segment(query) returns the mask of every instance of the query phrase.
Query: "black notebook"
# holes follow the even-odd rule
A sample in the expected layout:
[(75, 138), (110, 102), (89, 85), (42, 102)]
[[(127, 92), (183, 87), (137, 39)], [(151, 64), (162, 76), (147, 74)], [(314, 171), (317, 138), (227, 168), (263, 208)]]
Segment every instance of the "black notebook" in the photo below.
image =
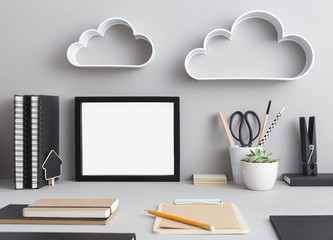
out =
[(61, 240), (135, 240), (137, 236), (133, 233), (80, 233), (50, 232), (0, 232), (0, 239), (5, 240)]
[(283, 178), (285, 182), (286, 182), (291, 186), (333, 186), (333, 173), (318, 173), (318, 175), (309, 175), (309, 176), (301, 174), (302, 173), (296, 174), (298, 173), (292, 174), (293, 173), (289, 174), (283, 174)]
[(333, 240), (333, 215), (307, 215), (301, 216), (270, 216), (270, 220), (280, 240)]
[(23, 188), (31, 188), (32, 182), (32, 177), (31, 148), (31, 117), (30, 119), (31, 112), (30, 103), (31, 105), (31, 100), (30, 96), (24, 96), (24, 107), (23, 105), (24, 112), (23, 116), (24, 120), (24, 124), (23, 131), (24, 129), (23, 135), (24, 133), (23, 142), (23, 153), (24, 151), (23, 158), (23, 167), (24, 165), (23, 172)]
[[(15, 141), (14, 145), (15, 177), (15, 185), (16, 189), (31, 188), (39, 188), (48, 184), (41, 166), (52, 149), (59, 155), (59, 96), (33, 95), (15, 95), (14, 100), (14, 109), (15, 114), (14, 135)], [(19, 120), (21, 116), (23, 120)], [(23, 137), (21, 138), (20, 133)]]
[(41, 95), (39, 96), (31, 96), (31, 102), (32, 131), (31, 137), (34, 144), (32, 146), (32, 188), (39, 188), (48, 184), (48, 182), (45, 178), (43, 168), (42, 170), (42, 165), (52, 149), (59, 155), (59, 96), (49, 96)]

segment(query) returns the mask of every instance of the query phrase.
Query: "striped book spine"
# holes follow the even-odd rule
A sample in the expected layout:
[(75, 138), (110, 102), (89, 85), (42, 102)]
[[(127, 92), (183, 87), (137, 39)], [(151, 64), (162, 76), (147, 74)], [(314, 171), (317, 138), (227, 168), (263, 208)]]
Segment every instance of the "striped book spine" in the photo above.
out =
[(24, 97), (21, 95), (15, 95), (14, 98), (14, 166), (15, 184), (15, 188), (18, 189), (23, 189), (23, 182), (24, 178), (23, 173), (24, 169), (24, 113)]
[(31, 96), (31, 153), (32, 181), (32, 188), (36, 189), (37, 187), (38, 189), (38, 162), (39, 158), (38, 153), (39, 131), (39, 101), (38, 96)]

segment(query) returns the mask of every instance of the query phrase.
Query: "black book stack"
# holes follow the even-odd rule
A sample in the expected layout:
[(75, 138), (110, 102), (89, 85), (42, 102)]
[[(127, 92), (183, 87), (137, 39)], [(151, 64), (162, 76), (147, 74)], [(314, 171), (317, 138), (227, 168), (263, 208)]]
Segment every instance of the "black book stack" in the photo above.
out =
[(42, 165), (51, 150), (53, 150), (59, 154), (59, 96), (33, 95), (14, 95), (14, 163), (15, 185), (15, 189), (35, 189), (47, 185), (48, 183), (44, 176)]

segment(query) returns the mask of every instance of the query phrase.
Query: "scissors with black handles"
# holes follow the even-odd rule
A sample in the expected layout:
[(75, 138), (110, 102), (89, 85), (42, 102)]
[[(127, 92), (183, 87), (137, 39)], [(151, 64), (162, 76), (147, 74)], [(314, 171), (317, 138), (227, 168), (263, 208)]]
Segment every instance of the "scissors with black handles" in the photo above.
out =
[[(260, 120), (257, 114), (253, 111), (249, 110), (244, 113), (244, 115), (241, 111), (237, 111), (232, 114), (230, 118), (230, 130), (233, 137), (239, 142), (242, 147), (250, 147), (252, 146), (252, 142), (259, 136), (261, 127)], [(232, 125), (234, 119), (238, 114), (240, 120), (238, 132), (238, 137), (234, 134)], [(254, 137), (253, 136), (253, 129), (249, 121), (249, 116), (251, 116), (254, 118), (258, 125), (258, 131)], [(244, 140), (243, 133), (244, 120), (248, 129), (249, 137), (247, 144)]]

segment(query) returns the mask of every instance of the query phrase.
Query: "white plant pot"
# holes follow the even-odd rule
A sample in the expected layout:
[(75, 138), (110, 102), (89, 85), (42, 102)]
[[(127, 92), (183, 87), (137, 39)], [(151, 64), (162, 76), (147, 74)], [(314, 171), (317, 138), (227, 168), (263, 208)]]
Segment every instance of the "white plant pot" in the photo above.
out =
[(278, 162), (266, 163), (253, 163), (242, 161), (241, 162), (242, 174), (246, 187), (251, 190), (268, 190), (272, 189), (276, 181), (278, 169)]
[(256, 148), (260, 148), (261, 149), (260, 147), (238, 147), (240, 146), (232, 147), (230, 145), (229, 149), (231, 165), (232, 169), (233, 179), (234, 184), (239, 185), (245, 185), (242, 174), (241, 165), (241, 160), (247, 157), (247, 154), (250, 154), (250, 150), (255, 151)]

